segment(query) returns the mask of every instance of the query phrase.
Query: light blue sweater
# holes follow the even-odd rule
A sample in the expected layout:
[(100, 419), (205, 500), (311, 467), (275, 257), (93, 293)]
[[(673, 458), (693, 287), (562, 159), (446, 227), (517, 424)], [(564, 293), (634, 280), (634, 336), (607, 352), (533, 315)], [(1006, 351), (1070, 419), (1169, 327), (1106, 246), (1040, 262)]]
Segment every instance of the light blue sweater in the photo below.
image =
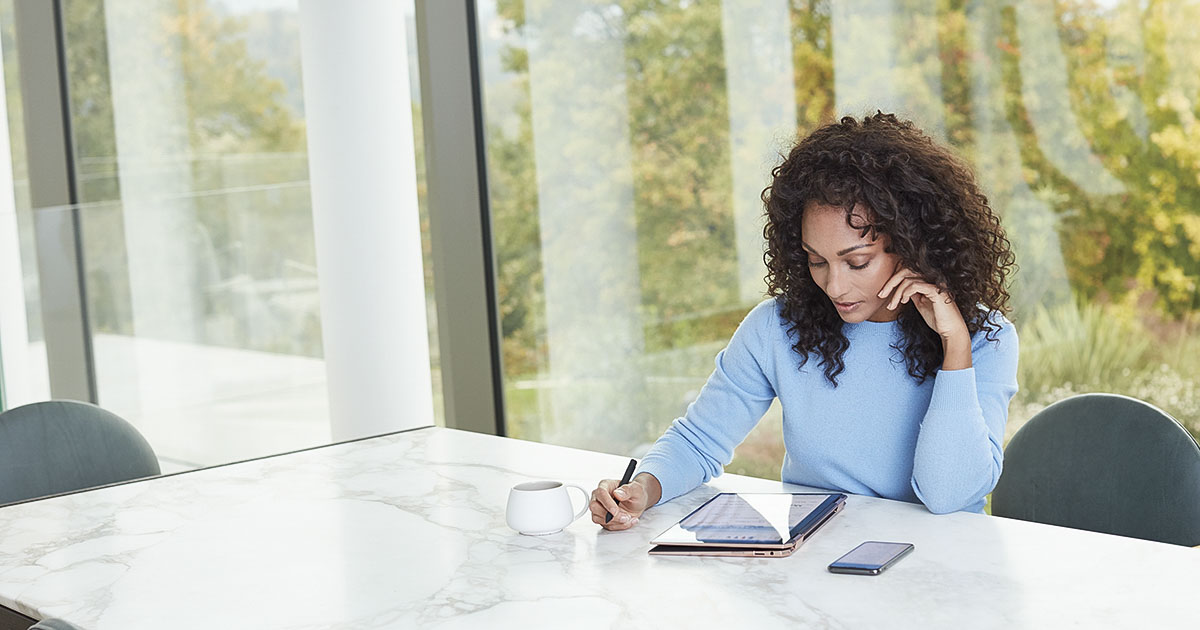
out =
[(902, 338), (896, 322), (848, 324), (843, 326), (850, 343), (836, 389), (824, 376), (819, 355), (813, 355), (802, 369), (775, 299), (768, 299), (753, 309), (739, 326), (726, 348), (716, 356), (714, 371), (683, 417), (675, 420), (640, 463), (638, 471), (651, 473), (662, 483), (662, 501), (670, 500), (721, 474), (734, 451), (777, 397), (781, 400), (785, 449), (780, 478), (785, 482), (857, 494), (923, 503), (932, 512), (983, 511), (985, 496), (994, 488), (1002, 469), (1002, 445), (1009, 402), (1017, 390), (1018, 339), (1013, 325), (997, 313), (991, 319), (1002, 326), (991, 343), (981, 331), (972, 338), (973, 368), (938, 372), (920, 385), (908, 373), (901, 353), (890, 346)]

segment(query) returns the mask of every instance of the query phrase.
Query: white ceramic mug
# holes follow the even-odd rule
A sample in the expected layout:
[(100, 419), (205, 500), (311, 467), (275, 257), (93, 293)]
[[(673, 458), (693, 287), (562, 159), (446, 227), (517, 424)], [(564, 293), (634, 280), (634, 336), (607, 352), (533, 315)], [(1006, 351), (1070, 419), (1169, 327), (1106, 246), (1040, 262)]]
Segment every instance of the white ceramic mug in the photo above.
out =
[[(515, 486), (510, 490), (506, 511), (506, 521), (509, 527), (524, 535), (544, 535), (557, 533), (587, 512), (590, 498), (588, 491), (577, 485), (546, 480), (522, 483)], [(567, 488), (577, 488), (584, 496), (583, 505), (579, 511), (573, 513), (571, 500)]]

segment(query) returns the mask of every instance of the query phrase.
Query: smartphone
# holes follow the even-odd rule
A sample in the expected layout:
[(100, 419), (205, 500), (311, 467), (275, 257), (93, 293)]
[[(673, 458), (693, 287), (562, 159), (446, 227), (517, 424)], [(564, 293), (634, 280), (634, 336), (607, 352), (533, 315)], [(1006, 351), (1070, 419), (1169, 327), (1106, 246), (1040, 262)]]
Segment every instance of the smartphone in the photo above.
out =
[(861, 544), (838, 559), (828, 566), (829, 572), (862, 575), (878, 575), (914, 549), (914, 545), (909, 543), (869, 541)]

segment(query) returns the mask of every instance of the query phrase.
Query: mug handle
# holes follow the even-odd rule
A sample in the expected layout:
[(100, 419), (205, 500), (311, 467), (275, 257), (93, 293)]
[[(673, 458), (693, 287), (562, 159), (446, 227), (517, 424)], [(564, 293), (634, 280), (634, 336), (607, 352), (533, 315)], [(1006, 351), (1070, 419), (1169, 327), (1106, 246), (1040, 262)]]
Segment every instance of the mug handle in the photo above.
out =
[(571, 522), (573, 522), (582, 516), (588, 511), (590, 503), (590, 493), (581, 486), (573, 484), (564, 484), (567, 489), (573, 488), (578, 490), (583, 494), (584, 500), (583, 506), (573, 517)]

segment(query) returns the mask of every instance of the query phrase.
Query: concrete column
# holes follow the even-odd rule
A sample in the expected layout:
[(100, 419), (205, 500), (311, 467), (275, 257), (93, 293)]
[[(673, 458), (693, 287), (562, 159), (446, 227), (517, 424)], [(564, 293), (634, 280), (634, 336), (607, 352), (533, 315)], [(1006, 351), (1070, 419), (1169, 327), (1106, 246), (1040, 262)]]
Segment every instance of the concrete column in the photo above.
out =
[(433, 403), (416, 187), (416, 176), (404, 12), (394, 0), (359, 0), (347, 3), (319, 0), (300, 1), (302, 63), (315, 240), (320, 285), (322, 328), (333, 439), (344, 440), (433, 423)]

